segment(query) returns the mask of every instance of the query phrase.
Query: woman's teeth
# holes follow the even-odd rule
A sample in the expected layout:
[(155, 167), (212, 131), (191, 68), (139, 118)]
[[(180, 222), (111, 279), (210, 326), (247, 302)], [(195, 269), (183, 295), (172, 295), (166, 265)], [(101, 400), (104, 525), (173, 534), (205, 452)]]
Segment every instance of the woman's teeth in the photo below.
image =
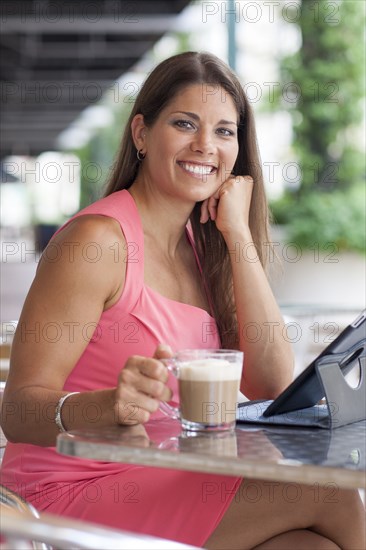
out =
[(184, 163), (179, 163), (182, 167), (184, 169), (189, 172), (193, 174), (202, 175), (208, 175), (212, 173), (215, 169), (216, 168), (212, 166), (202, 165), (195, 165)]

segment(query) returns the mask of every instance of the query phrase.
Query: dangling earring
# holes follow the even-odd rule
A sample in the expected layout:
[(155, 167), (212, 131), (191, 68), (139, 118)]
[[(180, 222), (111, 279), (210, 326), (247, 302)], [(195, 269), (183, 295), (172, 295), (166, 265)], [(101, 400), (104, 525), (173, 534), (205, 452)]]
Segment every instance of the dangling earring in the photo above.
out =
[(145, 152), (144, 154), (142, 149), (139, 150), (138, 149), (136, 154), (138, 161), (140, 161), (140, 162), (146, 157), (146, 153)]

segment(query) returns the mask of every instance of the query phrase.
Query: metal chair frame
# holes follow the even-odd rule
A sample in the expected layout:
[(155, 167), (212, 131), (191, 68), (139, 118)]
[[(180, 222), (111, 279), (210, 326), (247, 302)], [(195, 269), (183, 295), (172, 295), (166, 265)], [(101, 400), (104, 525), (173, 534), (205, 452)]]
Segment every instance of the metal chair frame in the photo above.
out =
[(39, 514), (35, 508), (18, 495), (4, 486), (0, 486), (0, 500), (1, 530), (2, 534), (12, 546), (0, 545), (0, 550), (56, 550), (80, 550), (84, 549), (95, 550), (102, 548), (110, 550), (199, 550), (196, 547), (156, 537), (102, 527), (94, 524), (61, 516), (52, 515), (43, 512)]

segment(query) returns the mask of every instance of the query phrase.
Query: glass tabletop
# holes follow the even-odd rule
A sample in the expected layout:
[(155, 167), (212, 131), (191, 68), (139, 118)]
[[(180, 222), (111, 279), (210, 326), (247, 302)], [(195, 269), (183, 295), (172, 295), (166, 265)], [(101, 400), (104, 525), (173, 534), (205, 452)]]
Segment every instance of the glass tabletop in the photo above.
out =
[(57, 450), (62, 454), (95, 460), (137, 464), (261, 479), (314, 484), (330, 484), (329, 487), (366, 488), (365, 462), (366, 446), (366, 420), (332, 430), (270, 426), (239, 424), (234, 432), (198, 433), (182, 431), (179, 422), (165, 418), (151, 421), (144, 425), (126, 427), (118, 426), (106, 429), (75, 431), (60, 434), (57, 439)]

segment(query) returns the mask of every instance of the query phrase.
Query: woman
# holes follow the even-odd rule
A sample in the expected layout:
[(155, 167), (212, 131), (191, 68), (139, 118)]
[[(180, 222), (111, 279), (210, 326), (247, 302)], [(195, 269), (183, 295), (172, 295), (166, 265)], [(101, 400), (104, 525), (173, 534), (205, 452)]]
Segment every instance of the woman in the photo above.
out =
[[(143, 423), (159, 416), (159, 401), (176, 399), (176, 389), (169, 381), (161, 359), (181, 348), (240, 347), (246, 354), (241, 390), (251, 399), (276, 397), (292, 379), (292, 354), (284, 338), (283, 322), (264, 273), (264, 249), (268, 243), (266, 202), (260, 172), (252, 114), (239, 82), (226, 65), (210, 54), (186, 53), (165, 60), (150, 74), (134, 105), (105, 197), (78, 214), (56, 235), (45, 252), (23, 309), (14, 343), (11, 369), (3, 402), (14, 405), (13, 414), (3, 417), (3, 428), (9, 440), (19, 445), (9, 444), (4, 460), (3, 482), (23, 494), (40, 509), (210, 548), (362, 548), (362, 510), (357, 493), (340, 492), (340, 504), (332, 506), (312, 502), (310, 489), (303, 488), (301, 501), (295, 506), (283, 500), (280, 483), (274, 488), (275, 507), (264, 499), (254, 505), (233, 496), (240, 493), (240, 478), (77, 460), (57, 455), (53, 447), (59, 430)], [(224, 482), (228, 496), (224, 503), (219, 495), (203, 503), (201, 492), (203, 482)], [(117, 500), (112, 487), (124, 488), (126, 482), (134, 484), (137, 493), (133, 503), (122, 494)], [(84, 497), (90, 484), (100, 488), (97, 501)], [(86, 413), (91, 405), (101, 413), (91, 419)], [(256, 338), (249, 332), (255, 326)]]

